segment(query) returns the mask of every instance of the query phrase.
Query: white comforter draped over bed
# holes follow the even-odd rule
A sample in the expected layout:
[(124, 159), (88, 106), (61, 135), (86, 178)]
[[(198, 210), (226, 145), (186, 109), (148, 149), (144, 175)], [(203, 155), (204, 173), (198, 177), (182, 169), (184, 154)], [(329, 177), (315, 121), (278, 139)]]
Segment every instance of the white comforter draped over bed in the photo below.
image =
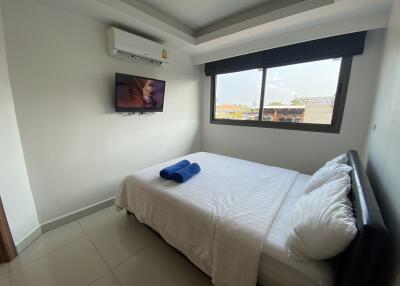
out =
[(242, 286), (256, 285), (260, 255), (264, 239), (290, 188), (299, 173), (289, 170), (267, 166), (233, 158), (202, 152), (182, 157), (193, 162), (199, 163), (202, 169), (201, 173), (184, 184), (179, 184), (161, 179), (158, 174), (160, 169), (182, 159), (178, 159), (139, 171), (124, 179), (116, 198), (116, 205), (121, 208), (125, 208), (133, 212), (140, 221), (149, 225), (162, 235), (165, 240), (183, 253), (194, 263), (205, 272), (212, 276), (212, 280), (215, 285), (233, 285)]

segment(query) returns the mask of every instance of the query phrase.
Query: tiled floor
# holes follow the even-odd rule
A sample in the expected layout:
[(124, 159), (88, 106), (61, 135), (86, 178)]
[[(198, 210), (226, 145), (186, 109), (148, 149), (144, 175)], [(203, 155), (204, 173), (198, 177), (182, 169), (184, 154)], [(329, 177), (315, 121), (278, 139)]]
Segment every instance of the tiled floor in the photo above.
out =
[(128, 216), (123, 212), (116, 212), (113, 206), (44, 234), (26, 249), (13, 261), (9, 264), (0, 264), (0, 286), (119, 286), (147, 285), (200, 286), (211, 285), (210, 279), (174, 249), (166, 244), (160, 237), (144, 225), (139, 223), (133, 216)]

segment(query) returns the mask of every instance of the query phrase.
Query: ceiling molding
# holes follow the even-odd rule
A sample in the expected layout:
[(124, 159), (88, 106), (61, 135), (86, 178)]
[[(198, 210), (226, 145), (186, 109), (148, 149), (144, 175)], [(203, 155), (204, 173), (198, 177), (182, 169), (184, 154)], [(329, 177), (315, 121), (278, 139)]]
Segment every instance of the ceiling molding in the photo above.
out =
[(123, 2), (143, 12), (148, 15), (152, 16), (152, 17), (161, 21), (187, 34), (193, 36), (195, 35), (195, 30), (192, 29), (186, 25), (182, 23), (177, 19), (173, 18), (166, 14), (151, 6), (147, 5), (141, 1), (135, 0), (120, 0)]
[(244, 32), (248, 33), (251, 29), (265, 25), (267, 25), (273, 21), (286, 18), (299, 13), (304, 12), (327, 5), (335, 3), (333, 0), (305, 0), (305, 1), (294, 3), (294, 4), (269, 11), (255, 17), (251, 18), (229, 25), (223, 26), (219, 29), (210, 30), (209, 33), (204, 34), (200, 36), (196, 37), (196, 43), (197, 45), (215, 40), (235, 33)]
[[(306, 0), (268, 0), (267, 2), (260, 5), (255, 6), (246, 10), (238, 12), (229, 16), (219, 19), (208, 24), (195, 30), (195, 36), (199, 37), (236, 24), (280, 9), (287, 7)], [(325, 0), (321, 1), (321, 6), (323, 2), (329, 2), (333, 4), (334, 0)]]
[[(239, 22), (234, 22), (241, 17), (226, 19), (203, 30), (204, 34), (198, 37), (193, 36), (196, 32), (175, 19), (156, 10), (138, 0), (31, 0), (37, 2), (53, 6), (82, 16), (91, 18), (110, 26), (115, 26), (159, 42), (171, 48), (178, 49), (193, 56), (194, 63), (199, 64), (207, 61), (254, 51), (280, 45), (329, 36), (336, 34), (386, 27), (388, 12), (392, 4), (392, 0), (304, 0), (300, 2), (296, 0), (280, 0), (290, 5), (258, 15), (249, 19), (245, 17)], [(269, 5), (275, 5), (272, 1)]]
[[(146, 24), (153, 28), (157, 29), (185, 41), (190, 44), (195, 44), (195, 38), (191, 34), (184, 31), (169, 23), (165, 22), (165, 19), (156, 18), (155, 15), (156, 14), (150, 15), (138, 8), (126, 3), (126, 0), (122, 1), (118, 0), (96, 0), (96, 2), (100, 3), (107, 6), (112, 9), (120, 13), (131, 17), (137, 21), (139, 21), (143, 24)], [(160, 16), (160, 14), (157, 15)]]
[(316, 25), (306, 26), (281, 33), (276, 33), (264, 38), (252, 41), (215, 50), (212, 50), (202, 53), (192, 55), (192, 61), (194, 65), (198, 65), (213, 61), (236, 56), (264, 50), (323, 38), (333, 36), (361, 31), (378, 29), (387, 27), (389, 16), (389, 9), (378, 13), (357, 16), (355, 17), (349, 17), (340, 21), (337, 20)]

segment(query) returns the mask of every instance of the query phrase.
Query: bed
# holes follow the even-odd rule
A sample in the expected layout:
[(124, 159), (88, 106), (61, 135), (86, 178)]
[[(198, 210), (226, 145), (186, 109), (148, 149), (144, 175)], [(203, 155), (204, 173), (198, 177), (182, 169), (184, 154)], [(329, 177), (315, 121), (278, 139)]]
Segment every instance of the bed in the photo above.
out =
[[(303, 189), (310, 176), (290, 170), (264, 165), (229, 157), (203, 152), (196, 153), (138, 171), (124, 179), (116, 198), (116, 205), (135, 215), (139, 221), (148, 225), (156, 231), (171, 245), (180, 251), (199, 268), (213, 279), (213, 283), (220, 285), (253, 285), (257, 284), (282, 286), (287, 285), (327, 285), (369, 285), (370, 275), (374, 268), (374, 262), (386, 238), (386, 230), (373, 193), (357, 153), (351, 150), (348, 154), (348, 164), (353, 167), (351, 199), (357, 221), (358, 235), (349, 248), (340, 256), (328, 261), (317, 261), (304, 263), (291, 261), (287, 257), (285, 245), (291, 208), (298, 198), (303, 195)], [(199, 163), (202, 168), (202, 172), (183, 185), (161, 179), (158, 174), (161, 169), (182, 159)]]

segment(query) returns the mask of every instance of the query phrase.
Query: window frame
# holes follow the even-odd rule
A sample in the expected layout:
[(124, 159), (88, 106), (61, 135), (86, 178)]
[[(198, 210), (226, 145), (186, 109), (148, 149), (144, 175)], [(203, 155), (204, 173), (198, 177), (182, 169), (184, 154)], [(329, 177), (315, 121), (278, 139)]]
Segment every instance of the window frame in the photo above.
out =
[[(216, 86), (217, 82), (216, 76), (220, 73), (211, 76), (210, 95), (211, 93), (210, 106), (210, 124), (241, 126), (284, 129), (330, 133), (340, 133), (347, 94), (351, 70), (353, 56), (345, 56), (340, 58), (342, 58), (335, 98), (331, 124), (302, 123), (288, 122), (263, 121), (262, 118), (264, 101), (264, 97), (266, 81), (266, 73), (268, 68), (272, 68), (316, 61), (324, 59), (316, 59), (305, 61), (295, 61), (279, 65), (270, 65), (262, 68), (262, 82), (259, 113), (258, 120), (246, 120), (224, 119), (215, 119)], [(235, 72), (245, 71), (246, 69), (236, 70)]]

